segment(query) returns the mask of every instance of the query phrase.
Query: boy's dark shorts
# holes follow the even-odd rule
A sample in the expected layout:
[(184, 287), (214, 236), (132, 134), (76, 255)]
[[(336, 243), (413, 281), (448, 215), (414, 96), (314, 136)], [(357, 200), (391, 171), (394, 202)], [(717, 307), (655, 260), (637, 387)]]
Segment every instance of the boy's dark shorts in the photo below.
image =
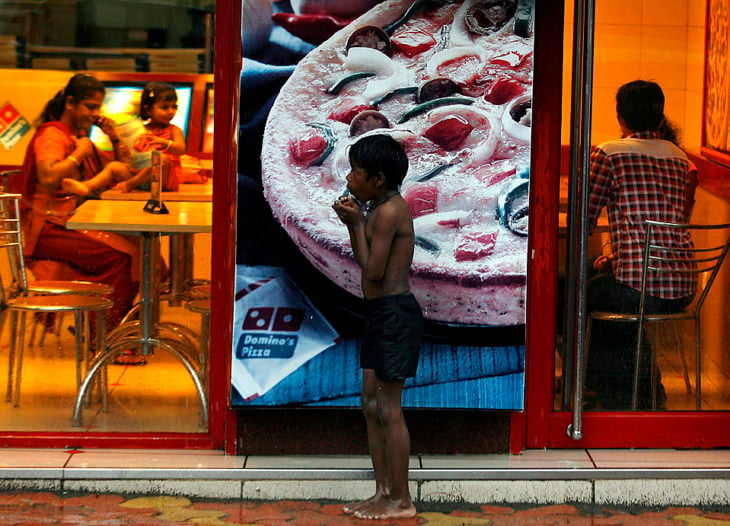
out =
[(386, 296), (366, 301), (367, 314), (360, 352), (360, 364), (362, 369), (374, 369), (377, 380), (390, 381), (404, 379), (415, 375), (417, 367), (423, 328), (423, 315), (419, 304), (411, 293)]

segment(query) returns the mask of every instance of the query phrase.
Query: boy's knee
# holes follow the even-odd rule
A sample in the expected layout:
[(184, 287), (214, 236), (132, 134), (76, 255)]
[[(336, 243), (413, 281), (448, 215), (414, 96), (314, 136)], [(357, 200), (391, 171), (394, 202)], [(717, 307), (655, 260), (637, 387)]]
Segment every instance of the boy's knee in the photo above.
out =
[(374, 397), (364, 393), (361, 396), (361, 407), (363, 412), (365, 413), (366, 417), (372, 417), (374, 418), (378, 416), (377, 399)]
[(377, 416), (379, 421), (381, 425), (386, 426), (390, 423), (396, 420), (402, 416), (400, 409), (400, 407), (382, 400), (377, 401)]

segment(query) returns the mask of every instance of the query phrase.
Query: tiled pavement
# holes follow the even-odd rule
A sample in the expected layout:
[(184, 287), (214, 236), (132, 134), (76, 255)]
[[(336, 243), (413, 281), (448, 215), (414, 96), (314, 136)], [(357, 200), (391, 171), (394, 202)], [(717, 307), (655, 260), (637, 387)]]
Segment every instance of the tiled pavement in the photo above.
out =
[(535, 525), (674, 526), (717, 526), (730, 524), (730, 509), (701, 509), (693, 507), (627, 508), (565, 504), (537, 506), (450, 504), (421, 506), (416, 517), (409, 519), (374, 521), (364, 521), (342, 514), (342, 503), (307, 500), (269, 501), (234, 500), (229, 501), (190, 499), (178, 496), (127, 496), (112, 494), (91, 494), (75, 495), (44, 492), (8, 492), (0, 495), (0, 523), (7, 526), (44, 524), (67, 525), (194, 525), (224, 526), (239, 525), (285, 525), (312, 526), (369, 524), (414, 526), (418, 525), (441, 526), (472, 525)]
[[(698, 506), (730, 506), (730, 450), (578, 450), (528, 450), (519, 455), (433, 455), (413, 456), (411, 460), (411, 492), (420, 507), (442, 504), (499, 504), (550, 505), (568, 502), (579, 505)], [(80, 493), (187, 497), (204, 499), (261, 500), (349, 501), (368, 497), (374, 484), (367, 456), (292, 456), (288, 457), (228, 456), (219, 451), (165, 450), (106, 450), (0, 449), (0, 491), (47, 491), (55, 494)]]

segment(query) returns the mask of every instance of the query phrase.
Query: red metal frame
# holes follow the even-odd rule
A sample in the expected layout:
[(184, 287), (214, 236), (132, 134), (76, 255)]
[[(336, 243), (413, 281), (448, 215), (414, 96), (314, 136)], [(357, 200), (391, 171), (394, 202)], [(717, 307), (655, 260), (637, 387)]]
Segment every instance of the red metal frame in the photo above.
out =
[[(528, 448), (705, 448), (730, 446), (730, 412), (619, 413), (595, 412), (583, 413), (583, 439), (577, 442), (567, 435), (567, 427), (572, 421), (572, 413), (553, 409), (554, 392), (556, 308), (558, 245), (559, 170), (561, 151), (564, 165), (568, 151), (560, 145), (560, 126), (561, 112), (562, 32), (555, 32), (554, 27), (563, 27), (563, 14), (559, 6), (547, 1), (536, 3), (534, 106), (542, 111), (533, 111), (532, 175), (530, 193), (530, 261), (528, 274), (526, 372), (525, 377), (525, 412), (513, 415), (511, 451), (516, 452)], [(727, 181), (730, 170), (696, 158), (702, 186)]]
[(211, 323), (210, 432), (220, 443), (228, 454), (235, 454), (237, 425), (236, 413), (230, 407), (230, 371), (234, 293), (237, 199), (237, 169), (239, 97), (240, 75), (242, 67), (241, 3), (230, 0), (217, 0), (216, 10), (221, 16), (216, 16), (215, 77), (215, 95), (218, 102), (214, 116), (215, 134), (214, 171), (221, 169), (227, 176), (215, 178), (213, 194), (214, 201), (212, 247), (212, 278)]
[(511, 443), (511, 451), (527, 448), (546, 447), (548, 439), (546, 418), (551, 409), (553, 389), (555, 326), (555, 313), (557, 281), (558, 212), (559, 190), (562, 87), (562, 31), (555, 31), (556, 27), (563, 27), (563, 5), (545, 0), (535, 4), (535, 57), (533, 93), (533, 131), (530, 190), (530, 232), (528, 249), (527, 312), (525, 382), (525, 412), (521, 418), (513, 417), (513, 426), (523, 426), (512, 431), (513, 440), (523, 440), (520, 444)]
[[(231, 227), (235, 222), (236, 188), (236, 157), (232, 152), (237, 152), (238, 87), (241, 65), (241, 3), (230, 0), (216, 0), (216, 10), (221, 16), (215, 16), (215, 68), (214, 79), (219, 111), (215, 112), (216, 146), (213, 157), (216, 176), (213, 193), (214, 205), (213, 211), (212, 260), (211, 339), (209, 429), (207, 433), (154, 433), (6, 432), (0, 431), (0, 447), (32, 447), (65, 448), (69, 447), (102, 448), (219, 449), (225, 448), (231, 454), (235, 445), (235, 414), (229, 409), (231, 328), (233, 304), (233, 278), (235, 267), (235, 229)], [(202, 101), (198, 111), (203, 116)], [(130, 79), (130, 74), (125, 74), (125, 79)]]

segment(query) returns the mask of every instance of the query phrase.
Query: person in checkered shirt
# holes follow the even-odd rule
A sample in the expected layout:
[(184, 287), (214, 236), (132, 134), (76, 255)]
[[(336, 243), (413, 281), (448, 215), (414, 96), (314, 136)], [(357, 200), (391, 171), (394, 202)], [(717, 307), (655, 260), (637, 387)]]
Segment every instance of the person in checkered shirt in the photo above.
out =
[[(589, 311), (637, 312), (640, 298), (642, 259), (645, 230), (644, 221), (648, 219), (685, 224), (689, 200), (694, 192), (693, 167), (684, 152), (672, 142), (663, 138), (660, 130), (664, 123), (664, 95), (660, 86), (655, 82), (636, 80), (621, 86), (616, 95), (617, 116), (623, 138), (606, 142), (594, 147), (590, 159), (590, 184), (588, 214), (591, 227), (595, 226), (603, 207), (608, 211), (613, 255), (597, 257), (593, 267), (599, 273), (587, 283), (587, 307)], [(586, 379), (586, 397), (597, 409), (620, 410), (630, 409), (637, 328), (636, 324), (595, 321), (592, 328)], [(663, 272), (647, 282), (647, 313), (669, 313), (681, 311), (692, 301), (697, 287), (695, 278)], [(651, 408), (650, 352), (643, 352), (646, 359), (640, 368), (639, 409)], [(663, 386), (657, 381), (657, 408), (663, 408), (666, 398)], [(686, 231), (677, 241), (678, 246), (692, 247), (690, 232)], [(648, 351), (648, 341), (643, 341), (644, 349)]]

